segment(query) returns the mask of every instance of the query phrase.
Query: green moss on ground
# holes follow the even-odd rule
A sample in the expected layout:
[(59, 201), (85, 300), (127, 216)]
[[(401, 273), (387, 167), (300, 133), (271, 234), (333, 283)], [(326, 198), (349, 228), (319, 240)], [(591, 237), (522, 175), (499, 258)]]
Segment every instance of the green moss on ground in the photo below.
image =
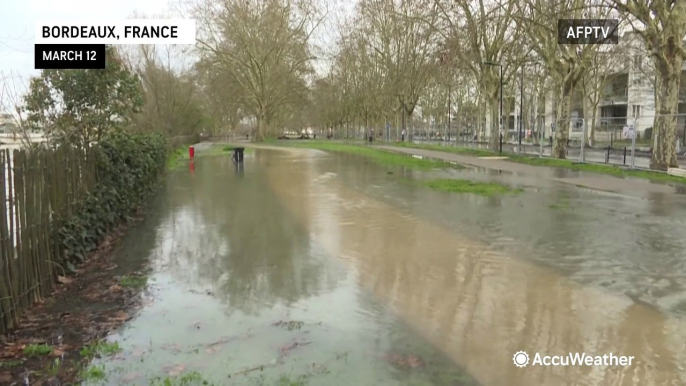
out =
[(485, 196), (491, 196), (507, 194), (514, 194), (522, 192), (522, 190), (498, 183), (488, 182), (478, 182), (460, 179), (437, 179), (424, 182), (424, 185), (433, 189), (443, 191), (455, 193), (470, 193)]

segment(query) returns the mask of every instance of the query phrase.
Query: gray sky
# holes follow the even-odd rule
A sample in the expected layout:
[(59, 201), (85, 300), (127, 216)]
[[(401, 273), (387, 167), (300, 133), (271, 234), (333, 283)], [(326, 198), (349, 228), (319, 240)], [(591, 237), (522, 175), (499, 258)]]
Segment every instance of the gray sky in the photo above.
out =
[[(0, 0), (0, 82), (5, 81), (8, 87), (0, 90), (8, 94), (13, 94), (15, 98), (26, 90), (30, 77), (38, 75), (40, 71), (34, 69), (35, 20), (63, 20), (67, 21), (89, 20), (118, 20), (131, 18), (135, 15), (141, 17), (160, 18), (164, 15), (177, 14), (169, 9), (179, 10), (187, 0), (161, 0)], [(351, 14), (357, 0), (314, 0), (320, 2), (322, 9), (329, 10), (325, 21), (316, 32), (312, 43), (326, 47), (329, 55), (336, 39), (338, 26), (347, 15)], [(315, 65), (319, 72), (325, 72), (328, 65), (325, 54)], [(187, 64), (187, 60), (180, 61)]]
[(40, 72), (33, 69), (33, 45), (35, 41), (34, 31), (36, 20), (107, 20), (128, 18), (135, 12), (146, 14), (163, 14), (167, 8), (168, 0), (0, 0), (0, 45), (0, 72), (7, 74), (11, 71), (19, 74), (23, 78), (28, 78)]

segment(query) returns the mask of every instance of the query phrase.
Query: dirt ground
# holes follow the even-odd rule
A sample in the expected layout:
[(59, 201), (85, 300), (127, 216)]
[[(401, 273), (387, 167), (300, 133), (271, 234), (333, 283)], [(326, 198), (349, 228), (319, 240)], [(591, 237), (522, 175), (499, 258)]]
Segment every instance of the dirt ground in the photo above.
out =
[[(139, 266), (120, 267), (116, 262), (112, 250), (127, 229), (123, 226), (105, 240), (94, 254), (74, 274), (61, 277), (52, 296), (36, 304), (22, 315), (19, 328), (8, 336), (0, 336), (0, 385), (66, 385), (77, 384), (79, 372), (88, 360), (80, 355), (81, 349), (91, 343), (102, 338), (125, 322), (141, 303), (140, 287), (121, 286), (123, 274), (129, 277), (140, 275), (144, 262), (140, 262)], [(27, 355), (25, 348), (38, 344), (48, 344), (52, 349), (51, 354)]]

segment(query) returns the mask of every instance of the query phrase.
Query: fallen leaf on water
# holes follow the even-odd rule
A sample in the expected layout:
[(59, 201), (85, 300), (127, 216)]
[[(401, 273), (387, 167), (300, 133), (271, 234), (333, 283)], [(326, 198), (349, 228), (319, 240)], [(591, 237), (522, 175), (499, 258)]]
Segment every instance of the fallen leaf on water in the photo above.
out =
[(160, 347), (166, 350), (172, 351), (176, 353), (179, 353), (181, 350), (181, 345), (177, 343), (178, 344), (164, 344)]
[(213, 354), (219, 352), (222, 348), (224, 346), (220, 345), (212, 345), (206, 349), (206, 352), (209, 354)]
[(133, 372), (124, 375), (121, 377), (121, 381), (126, 382), (130, 382), (138, 378), (142, 377), (142, 374), (139, 372)]
[(147, 351), (144, 349), (136, 348), (132, 353), (133, 356), (136, 357), (140, 357)]
[(71, 284), (73, 281), (74, 280), (63, 276), (58, 276), (57, 281), (62, 284)]
[(64, 355), (65, 353), (65, 349), (63, 348), (64, 349), (54, 348), (50, 355), (54, 357), (58, 357)]
[(111, 291), (117, 291), (121, 290), (121, 286), (117, 284), (114, 284), (109, 287), (110, 292)]
[(185, 370), (185, 366), (180, 364), (178, 365), (165, 367), (165, 373), (166, 371), (169, 376), (177, 376), (181, 374)]
[(128, 315), (127, 313), (122, 311), (118, 311), (112, 318), (112, 319), (120, 321), (124, 321), (128, 319)]

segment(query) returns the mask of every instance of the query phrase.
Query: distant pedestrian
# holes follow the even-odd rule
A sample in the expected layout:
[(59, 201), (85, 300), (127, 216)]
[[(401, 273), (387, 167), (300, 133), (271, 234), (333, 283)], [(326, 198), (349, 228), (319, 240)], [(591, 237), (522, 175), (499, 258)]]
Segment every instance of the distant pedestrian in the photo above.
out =
[(405, 135), (405, 130), (403, 129), (401, 133), (401, 139), (404, 143)]

